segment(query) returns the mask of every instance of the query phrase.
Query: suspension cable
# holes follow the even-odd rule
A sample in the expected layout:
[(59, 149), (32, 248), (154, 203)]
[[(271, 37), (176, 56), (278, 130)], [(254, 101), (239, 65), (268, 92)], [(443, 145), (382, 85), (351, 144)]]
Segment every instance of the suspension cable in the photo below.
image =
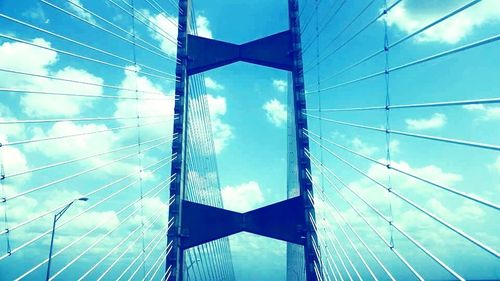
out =
[[(116, 245), (104, 256), (97, 262), (79, 278), (79, 281), (83, 279), (94, 270), (116, 250), (122, 245), (129, 240), (133, 233), (131, 233)], [(154, 194), (149, 197), (154, 198), (170, 184), (176, 177), (169, 177), (169, 178), (161, 182), (157, 185), (144, 194), (144, 196), (149, 196), (150, 193), (158, 189)], [(134, 233), (145, 225), (140, 224), (134, 231)], [(168, 206), (170, 206), (173, 198), (176, 198), (173, 196), (169, 199)], [(136, 203), (140, 201), (140, 198), (135, 200)], [(169, 220), (168, 224), (172, 223)], [(140, 235), (137, 240), (141, 238)]]
[[(72, 13), (58, 6), (51, 3), (46, 0), (38, 0), (43, 3), (55, 9), (87, 24), (106, 33), (111, 35), (116, 38), (120, 39), (130, 44), (133, 44), (132, 40), (129, 39), (109, 30), (102, 27), (90, 21)], [(151, 49), (139, 44), (135, 44), (140, 48), (158, 56), (162, 57), (170, 61), (177, 63), (177, 60), (173, 58), (169, 55), (159, 48), (148, 42), (139, 38), (137, 39), (142, 42), (153, 49)], [(120, 29), (122, 29), (110, 22), (108, 23)], [(130, 34), (126, 30), (128, 37)], [(96, 13), (92, 14), (97, 17)], [(105, 19), (101, 18), (101, 20), (106, 21)]]
[[(115, 192), (108, 196), (76, 215), (71, 218), (56, 225), (55, 230), (56, 230), (72, 221), (85, 213), (89, 210), (101, 204), (115, 196), (126, 188), (123, 188)], [(13, 249), (10, 253), (0, 256), (0, 261), (7, 257), (14, 253), (19, 251), (37, 241), (46, 235), (52, 232), (51, 228), (28, 241), (17, 247)], [(176, 156), (169, 156), (158, 161), (148, 166), (148, 168), (154, 166), (163, 162), (166, 160), (171, 160), (162, 164), (158, 167), (151, 171), (153, 172), (166, 165), (171, 163), (171, 161), (175, 160)]]
[[(383, 75), (387, 72), (389, 73), (404, 69), (437, 59), (450, 55), (465, 51), (473, 48), (488, 44), (493, 43), (500, 40), (500, 34), (499, 34), (465, 45), (452, 49), (445, 51), (426, 57), (409, 62), (389, 69), (385, 71), (381, 71), (377, 72), (358, 78), (345, 82), (331, 86), (323, 88), (322, 91), (330, 90), (348, 85), (366, 80)], [(311, 94), (319, 91), (309, 91), (305, 94)]]
[[(132, 274), (128, 279), (128, 281), (132, 280), (139, 270), (144, 264), (145, 262), (157, 247), (159, 243), (164, 240), (162, 238), (166, 236), (166, 231), (170, 228), (168, 224), (162, 229), (164, 230), (159, 231), (157, 235), (153, 238), (152, 238), (150, 243), (146, 246), (146, 250), (153, 243), (151, 242), (157, 239), (157, 240), (151, 248), (151, 249), (148, 254), (144, 257), (140, 264), (136, 267), (135, 271)], [(144, 276), (143, 280), (146, 277)], [(130, 263), (133, 264), (134, 262)]]
[(128, 72), (144, 74), (144, 75), (155, 78), (164, 79), (172, 81), (176, 81), (176, 76), (171, 74), (165, 74), (166, 76), (159, 75), (147, 72), (141, 70), (128, 68), (128, 67), (112, 63), (90, 57), (75, 53), (59, 49), (38, 44), (25, 40), (21, 39), (8, 35), (0, 33), (0, 37), (3, 38), (20, 43), (47, 50), (62, 54), (87, 61), (92, 62), (110, 67)]
[[(345, 41), (336, 48), (330, 52), (326, 54), (322, 55), (322, 56), (321, 60), (324, 61), (335, 54), (336, 53), (365, 31), (372, 25), (375, 23), (382, 17), (395, 7), (401, 2), (404, 0), (397, 0), (386, 9), (385, 9), (376, 17), (369, 22), (362, 28), (356, 32)], [(307, 66), (305, 72), (311, 71), (312, 66)], [(321, 81), (326, 81), (332, 78), (329, 77)]]
[[(324, 30), (331, 22), (339, 12), (344, 5), (347, 1), (348, 0), (343, 0), (341, 4), (337, 8), (330, 16), (326, 23), (322, 26), (320, 30), (318, 30), (318, 34), (321, 34)], [(303, 54), (305, 54), (314, 43), (318, 39), (312, 39), (308, 44), (307, 43), (303, 49)], [(335, 1), (332, 5), (330, 10), (334, 8), (336, 3)], [(315, 9), (316, 11), (317, 9), (317, 5)]]
[[(166, 260), (167, 257), (173, 248), (173, 246), (170, 246), (165, 252), (161, 260), (156, 267), (154, 271), (149, 280), (149, 281), (153, 281), (155, 276), (156, 276), (159, 271), (159, 270), (162, 266)], [(168, 280), (167, 278), (166, 280)]]
[[(0, 235), (8, 233), (14, 230), (34, 221), (40, 218), (52, 213), (68, 204), (68, 202), (64, 202), (66, 203), (60, 205), (36, 216), (19, 223), (15, 225), (0, 232)], [(87, 198), (96, 193), (106, 189), (116, 184), (124, 181), (129, 178), (133, 177), (133, 176), (138, 173), (132, 173), (104, 185), (92, 191), (87, 193), (80, 197), (87, 197)], [(77, 199), (79, 198), (74, 198)]]
[[(165, 259), (168, 251), (172, 246), (172, 241), (165, 246), (165, 250), (160, 251), (160, 252), (154, 263), (153, 263), (148, 271), (142, 279), (142, 281), (144, 281), (146, 280), (146, 276), (147, 278), (151, 272), (152, 273), (155, 268), (157, 268), (157, 264), (162, 260)], [(156, 272), (154, 272), (154, 274), (150, 277), (152, 278), (154, 277)]]
[[(114, 267), (121, 259), (137, 242), (142, 237), (138, 236), (135, 240), (128, 244), (130, 245), (115, 259), (111, 265), (107, 267), (105, 271), (95, 280), (98, 281), (99, 281), (103, 279)], [(169, 229), (173, 224), (173, 220), (171, 219), (170, 219), (167, 224)]]
[[(24, 124), (43, 123), (69, 122), (79, 122), (102, 121), (109, 121), (128, 120), (137, 119), (137, 116), (119, 117), (92, 117), (70, 118), (48, 119), (41, 119), (19, 120), (0, 120), (0, 125)], [(171, 117), (174, 115), (154, 115), (152, 116), (140, 116), (139, 119), (153, 119), (165, 117)]]
[[(71, 138), (75, 137), (91, 135), (107, 132), (117, 131), (129, 129), (138, 127), (135, 125), (129, 125), (127, 126), (122, 126), (104, 129), (87, 132), (82, 133), (72, 134), (57, 136), (31, 139), (12, 142), (7, 143), (2, 146), (11, 146), (22, 145), (41, 142)], [(164, 123), (163, 119), (162, 121), (158, 122), (154, 122), (142, 124), (142, 126), (148, 126), (160, 124)]]
[[(101, 25), (96, 24), (89, 20), (83, 18), (64, 9), (45, 0), (38, 0), (43, 3), (71, 17), (83, 22), (112, 36), (126, 42), (130, 44), (134, 44), (133, 41), (126, 37), (119, 35), (116, 33), (100, 26)], [(139, 47), (144, 50), (168, 60), (172, 62), (178, 63), (178, 61), (170, 55), (161, 49), (145, 40), (140, 37), (136, 39), (149, 46), (147, 47), (140, 44), (135, 44)], [(112, 22), (101, 16), (93, 12), (86, 8), (86, 12), (99, 19), (116, 28), (120, 30), (126, 34), (126, 36), (133, 36), (130, 32), (120, 27)]]
[[(477, 99), (454, 101), (435, 102), (425, 103), (403, 104), (399, 105), (379, 106), (355, 107), (339, 108), (321, 109), (322, 112), (334, 112), (357, 111), (364, 111), (394, 109), (399, 109), (422, 108), (430, 108), (435, 107), (467, 105), (486, 104), (495, 104), (500, 103), (500, 98), (489, 98), (487, 99)], [(316, 108), (309, 108), (305, 110), (313, 112), (320, 110)]]
[[(76, 40), (60, 34), (47, 30), (17, 19), (11, 17), (0, 12), (0, 17), (4, 18), (11, 21), (21, 25), (41, 32), (47, 34), (51, 35), (55, 37), (75, 44), (97, 52), (106, 55), (123, 61), (129, 63), (133, 63), (133, 61), (123, 57), (104, 50)], [(171, 74), (161, 70), (156, 69), (156, 68), (141, 64), (136, 64), (142, 68), (148, 69), (171, 77)], [(74, 2), (69, 1), (72, 3)]]
[[(138, 98), (127, 96), (101, 95), (84, 94), (64, 92), (60, 92), (44, 91), (28, 89), (1, 88), (0, 87), (0, 92), (6, 92), (29, 95), (31, 94), (44, 95), (59, 96), (80, 97), (99, 98), (112, 99), (135, 100)], [(165, 96), (161, 98), (151, 98), (145, 97), (139, 99), (141, 100), (171, 100), (176, 96)]]
[[(172, 43), (176, 46), (180, 44), (174, 36), (170, 34), (166, 31), (160, 26), (149, 18), (147, 17), (128, 3), (126, 1), (122, 0), (123, 3), (133, 10), (133, 14), (125, 9), (112, 0), (108, 0), (106, 1), (110, 2), (124, 11), (128, 14), (142, 23), (157, 34), (161, 36)], [(146, 23), (136, 17), (136, 14), (140, 16), (149, 22), (149, 24)], [(157, 28), (152, 28), (151, 25), (152, 25)], [(167, 16), (167, 20), (170, 21), (168, 18)]]
[[(161, 234), (165, 233), (165, 230), (169, 229), (173, 224), (168, 224), (163, 228), (165, 229), (160, 230), (155, 237), (153, 237), (147, 245), (146, 248), (147, 249), (158, 239), (157, 243), (163, 240), (160, 238), (163, 238)], [(141, 256), (141, 254), (139, 254), (132, 260), (126, 268), (126, 269), (122, 271), (120, 275), (116, 278), (117, 281), (121, 279), (135, 263)], [(142, 262), (132, 274), (130, 278), (127, 280), (131, 280), (137, 272), (140, 267), (142, 264)], [(154, 250), (154, 245), (153, 248)]]
[[(50, 281), (57, 277), (58, 276), (70, 266), (80, 259), (80, 258), (88, 252), (98, 244), (106, 238), (117, 229), (133, 215), (141, 209), (136, 209), (124, 219), (115, 227), (107, 232), (98, 239), (96, 240), (81, 253), (79, 255), (69, 262), (57, 272), (53, 275), (50, 277), (49, 281)], [(163, 206), (161, 206), (157, 211), (157, 212), (152, 213), (157, 215), (156, 219), (162, 216), (162, 212), (159, 211), (161, 211)], [(150, 224), (150, 228), (153, 225), (156, 220), (155, 220)], [(165, 229), (169, 226), (167, 225), (166, 224)]]
[[(52, 257), (55, 257), (67, 250), (69, 248), (76, 244), (108, 222), (104, 220), (98, 224), (84, 234), (80, 236), (64, 247), (57, 252), (52, 255)], [(16, 280), (20, 280), (24, 278), (40, 267), (44, 264), (48, 262), (48, 258), (47, 258), (17, 278)], [(136, 199), (121, 208), (116, 214), (117, 216), (124, 212), (139, 201)], [(124, 219), (122, 220), (120, 224), (113, 229), (117, 229), (120, 225), (127, 221), (131, 216), (135, 214), (138, 210), (136, 209)], [(131, 183), (131, 184), (125, 187), (127, 188), (135, 183)], [(158, 218), (162, 215), (160, 214)]]
[[(54, 80), (74, 83), (78, 84), (94, 86), (99, 87), (112, 89), (131, 92), (136, 92), (136, 90), (128, 88), (112, 85), (102, 84), (76, 80), (73, 79), (57, 77), (52, 75), (47, 75), (27, 72), (11, 69), (0, 68), (0, 71), (10, 73), (29, 76), (34, 77), (44, 78)], [(164, 96), (164, 93), (160, 92), (150, 91), (138, 90), (139, 94), (140, 93), (151, 95), (159, 95)]]
[[(332, 207), (342, 220), (349, 228), (351, 231), (357, 238), (367, 250), (380, 267), (381, 267), (391, 280), (395, 281), (396, 280), (393, 275), (391, 274), (387, 268), (380, 260), (371, 249), (368, 245), (355, 230), (349, 222), (342, 214), (340, 211), (327, 196), (325, 192), (321, 192), (322, 197), (327, 204)], [(372, 275), (375, 280), (377, 280), (377, 278), (376, 277)], [(323, 166), (322, 163), (321, 166)]]
[[(396, 46), (421, 33), (436, 25), (457, 14), (469, 8), (483, 0), (474, 0), (455, 10), (448, 14), (425, 26), (418, 30), (387, 46), (389, 50)], [(351, 69), (381, 54), (385, 51), (385, 48), (375, 52), (355, 63), (328, 77), (322, 81), (326, 81), (338, 76), (338, 75), (342, 74)], [(386, 15), (388, 11), (400, 2), (396, 2), (389, 7), (389, 8), (385, 9), (379, 17)]]
[[(374, 280), (378, 280), (376, 276), (374, 274), (371, 268), (367, 263), (366, 261), (360, 253), (359, 251), (345, 230), (339, 222), (338, 224), (339, 228), (346, 238), (351, 246), (354, 250), (357, 255)], [(322, 190), (320, 188), (320, 198), (321, 198), (323, 202), (327, 202), (323, 198), (326, 196)], [(312, 176), (310, 172), (311, 171), (306, 170), (306, 174), (308, 178), (312, 181)], [(338, 223), (339, 221), (336, 216), (332, 215), (336, 220)], [(317, 184), (313, 183), (313, 187)]]
[[(382, 188), (388, 191), (409, 205), (413, 207), (419, 211), (425, 214), (430, 218), (444, 226), (448, 229), (484, 250), (486, 252), (498, 258), (500, 257), (500, 254), (490, 247), (486, 245), (480, 241), (466, 233), (459, 228), (447, 222), (441, 218), (434, 214), (426, 210), (422, 207), (416, 203), (406, 197), (393, 189), (388, 188), (388, 187), (379, 181), (375, 179), (361, 170), (326, 147), (321, 147), (326, 151), (333, 156), (338, 159), (342, 162), (350, 167), (357, 172), (369, 179), (376, 184)], [(317, 141), (311, 138), (315, 143), (319, 144)]]
[[(173, 16), (169, 13), (161, 6), (157, 3), (151, 0), (144, 0), (160, 14), (162, 14), (162, 13), (166, 15), (165, 17), (174, 27), (179, 28), (183, 31), (183, 27), (178, 25), (178, 24), (176, 21), (172, 20)], [(157, 4), (159, 6), (156, 6)], [(155, 3), (156, 5), (154, 5)]]
[[(390, 244), (370, 222), (359, 212), (357, 208), (352, 205), (337, 188), (335, 184), (332, 182), (328, 176), (325, 177), (330, 184), (339, 194), (350, 206), (356, 213), (370, 228), (382, 241), (398, 258), (419, 280), (423, 281), (423, 278), (399, 252), (394, 246)], [(324, 170), (328, 171), (331, 175), (335, 177), (343, 186), (349, 190), (354, 194), (357, 195), (357, 192), (353, 191), (350, 186), (346, 184), (327, 167), (326, 166), (317, 164), (317, 159), (313, 157), (310, 153), (306, 153), (306, 155), (318, 169), (320, 169), (321, 173), (324, 173)], [(380, 213), (375, 209), (374, 211), (381, 216), (384, 217), (384, 215)], [(365, 198), (359, 197), (362, 201)], [(369, 204), (367, 201), (365, 204)]]
[[(496, 210), (500, 210), (500, 205), (488, 201), (478, 196), (473, 194), (469, 194), (441, 184), (435, 182), (429, 179), (416, 175), (411, 172), (402, 169), (393, 165), (389, 165), (389, 169), (391, 169), (398, 172), (436, 187), (451, 192), (451, 193), (481, 204), (488, 207), (492, 208)], [(344, 150), (377, 164), (386, 167), (388, 163), (383, 163), (368, 156), (364, 155), (346, 147), (331, 141), (327, 139), (324, 140), (329, 143)], [(312, 135), (318, 138), (318, 135), (308, 130), (307, 131), (307, 135)]]
[[(371, 204), (363, 197), (357, 193), (354, 195), (360, 199), (381, 218), (387, 222), (395, 229), (404, 236), (418, 248), (422, 251), (432, 259), (456, 278), (460, 280), (464, 281), (465, 279), (448, 266), (448, 265), (438, 258), (426, 248), (418, 242), (411, 236), (405, 231), (400, 228), (397, 223), (394, 222), (389, 218), (385, 216), (376, 208)], [(345, 184), (339, 178), (335, 176), (343, 185)], [(354, 191), (350, 189), (350, 191), (354, 193)]]
[(371, 0), (360, 10), (352, 20), (350, 20), (348, 24), (344, 26), (344, 28), (332, 39), (326, 44), (325, 49), (327, 48), (337, 41), (342, 34), (346, 31), (370, 8), (370, 6), (374, 4), (376, 0)]
[(304, 113), (308, 116), (316, 119), (334, 123), (342, 125), (381, 132), (394, 134), (412, 137), (442, 142), (455, 144), (491, 150), (500, 151), (500, 146), (496, 145), (474, 142), (456, 139), (439, 137), (435, 136), (420, 134), (412, 133), (403, 131), (382, 129), (377, 127), (363, 125), (355, 123), (345, 122), (327, 118), (321, 118), (317, 116)]
[[(318, 244), (316, 240), (317, 239), (312, 238), (311, 242), (312, 240), (313, 249), (321, 264), (322, 268), (325, 268), (322, 255), (321, 255)], [(319, 277), (323, 278), (323, 276), (326, 276), (327, 281), (331, 281), (331, 279), (330, 275), (327, 270), (321, 271), (321, 274), (318, 268), (316, 268), (317, 274)], [(314, 219), (314, 218), (310, 212), (309, 213), (309, 217), (313, 225), (313, 227), (318, 233), (318, 228)], [(308, 190), (309, 195), (310, 195), (310, 191)]]

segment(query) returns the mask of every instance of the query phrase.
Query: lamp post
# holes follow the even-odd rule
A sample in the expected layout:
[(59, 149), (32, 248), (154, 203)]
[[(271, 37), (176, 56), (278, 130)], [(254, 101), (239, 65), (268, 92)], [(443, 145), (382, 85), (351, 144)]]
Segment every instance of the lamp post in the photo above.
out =
[(55, 230), (56, 223), (69, 208), (74, 202), (79, 201), (87, 201), (88, 199), (87, 197), (83, 197), (81, 198), (75, 199), (72, 201), (57, 213), (54, 216), (52, 231), (51, 238), (49, 253), (47, 269), (46, 277), (46, 281), (48, 281), (50, 277), (50, 272), (52, 255)]

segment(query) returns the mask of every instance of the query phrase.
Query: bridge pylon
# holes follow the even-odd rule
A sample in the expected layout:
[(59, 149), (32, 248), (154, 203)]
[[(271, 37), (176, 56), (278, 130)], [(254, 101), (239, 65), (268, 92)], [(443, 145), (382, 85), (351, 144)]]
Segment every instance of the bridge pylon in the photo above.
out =
[[(174, 111), (178, 118), (174, 120), (173, 131), (175, 138), (172, 144), (172, 152), (176, 157), (172, 163), (171, 172), (175, 179), (170, 186), (170, 195), (175, 197), (175, 202), (169, 207), (169, 221), (173, 224), (168, 233), (168, 242), (172, 249), (166, 258), (166, 270), (171, 270), (169, 281), (183, 281), (184, 251), (190, 248), (244, 231), (304, 246), (305, 277), (307, 281), (316, 281), (321, 274), (320, 262), (314, 246), (317, 236), (313, 222), (315, 218), (315, 210), (310, 198), (313, 194), (313, 186), (307, 175), (311, 168), (311, 163), (305, 152), (309, 149), (309, 139), (302, 133), (307, 127), (307, 119), (304, 113), (306, 102), (305, 98), (299, 12), (298, 0), (288, 0), (289, 20), (289, 29), (242, 45), (229, 43), (188, 34), (190, 13), (189, 0), (179, 0), (177, 67), (176, 72), (177, 79), (175, 87), (176, 99)], [(292, 120), (294, 136), (294, 154), (297, 159), (289, 159), (296, 164), (296, 178), (300, 191), (299, 195), (243, 214), (184, 200), (184, 193), (186, 178), (186, 150), (189, 76), (233, 63), (242, 61), (288, 71), (291, 75), (293, 98)]]

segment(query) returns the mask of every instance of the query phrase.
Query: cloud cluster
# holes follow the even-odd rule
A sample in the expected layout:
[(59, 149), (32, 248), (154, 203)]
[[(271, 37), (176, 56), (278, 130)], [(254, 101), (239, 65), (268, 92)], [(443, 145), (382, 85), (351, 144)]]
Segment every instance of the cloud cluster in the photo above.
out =
[(480, 114), (479, 120), (487, 121), (491, 121), (500, 120), (500, 107), (496, 106), (488, 106), (481, 104), (473, 104), (469, 105), (464, 105), (463, 108), (471, 112), (475, 112)]
[(273, 99), (267, 102), (263, 105), (263, 109), (265, 110), (267, 119), (270, 122), (274, 125), (278, 127), (280, 127), (287, 123), (287, 112), (286, 105), (281, 103), (281, 102), (274, 98)]
[(368, 156), (370, 156), (377, 152), (379, 150), (378, 147), (374, 146), (371, 146), (362, 141), (360, 138), (356, 137), (352, 139), (351, 143), (353, 150), (361, 154)]
[(489, 166), (492, 170), (500, 174), (500, 156), (498, 156), (494, 162)]
[[(224, 97), (214, 96), (210, 94), (206, 94), (211, 117), (212, 131), (214, 140), (215, 152), (220, 153), (227, 145), (229, 140), (233, 138), (233, 134), (232, 127), (223, 121), (222, 118), (226, 112), (226, 101)], [(177, 22), (177, 17), (169, 17), (163, 13), (154, 15), (145, 9), (142, 14), (146, 15), (150, 21), (155, 24), (150, 24), (150, 36), (160, 43), (161, 48), (168, 54), (172, 56), (176, 55), (177, 48), (176, 44), (161, 34), (166, 32), (173, 38), (177, 38), (177, 27), (171, 23), (173, 22)], [(197, 16), (196, 21), (198, 35), (207, 38), (212, 38), (212, 32), (210, 29), (210, 24), (208, 19), (203, 16)], [(205, 77), (205, 84), (207, 89), (216, 91), (223, 90), (225, 87), (210, 77)]]
[(218, 83), (218, 82), (211, 78), (206, 76), (205, 79), (205, 84), (207, 88), (207, 89), (214, 90), (223, 90), (224, 88), (224, 86)]
[(288, 87), (287, 81), (275, 79), (272, 82), (274, 89), (278, 91), (283, 93), (287, 91)]
[(445, 115), (441, 113), (434, 113), (431, 118), (413, 119), (414, 118), (405, 119), (405, 123), (407, 124), (407, 128), (410, 130), (419, 130), (417, 131), (432, 129), (437, 129), (443, 127), (446, 123), (446, 115)]
[[(141, 13), (147, 17), (150, 22), (149, 25), (149, 33), (151, 37), (155, 40), (160, 43), (160, 48), (168, 54), (174, 57), (176, 55), (177, 47), (176, 41), (178, 33), (177, 26), (172, 23), (177, 22), (177, 17), (168, 16), (163, 13), (158, 14), (154, 15), (148, 10), (142, 10)], [(196, 25), (197, 31), (199, 36), (207, 38), (213, 38), (212, 32), (210, 29), (210, 22), (206, 17), (198, 15), (196, 18)]]
[(37, 3), (37, 4), (33, 6), (33, 8), (23, 13), (23, 16), (31, 18), (35, 20), (37, 20), (45, 24), (51, 23), (50, 22), (50, 20), (47, 16), (40, 3)]
[(240, 184), (235, 186), (225, 186), (221, 191), (225, 209), (226, 209), (238, 212), (244, 212), (252, 210), (256, 208), (260, 204), (264, 201), (264, 198), (260, 187), (258, 183), (254, 181), (249, 181), (249, 182)]
[[(500, 2), (493, 0), (485, 0), (464, 11), (425, 31), (415, 37), (417, 42), (421, 43), (432, 42), (454, 44), (462, 40), (471, 34), (476, 29), (484, 25), (500, 21)], [(407, 34), (410, 34), (417, 30), (468, 3), (470, 1), (462, 0), (457, 1), (451, 0), (433, 0), (424, 2), (417, 0), (410, 0), (401, 2), (389, 12), (387, 22), (390, 27), (394, 27), (402, 31)]]
[[(28, 161), (26, 157), (22, 151), (16, 147), (9, 146), (5, 146), (0, 149), (0, 158), (3, 165), (3, 170), (7, 176), (19, 172), (23, 172), (29, 169)], [(9, 143), (7, 137), (0, 134), (0, 143), (5, 144)], [(24, 177), (23, 180), (27, 180)]]
[[(16, 42), (0, 42), (0, 68), (97, 84), (112, 84), (122, 88), (137, 90), (138, 100), (121, 100), (30, 94), (10, 94), (6, 105), (0, 105), (0, 120), (23, 119), (37, 119), (85, 117), (111, 117), (158, 116), (141, 120), (141, 133), (142, 141), (169, 136), (172, 130), (173, 98), (173, 84), (159, 84), (142, 75), (132, 65), (126, 66), (128, 71), (117, 72), (112, 76), (100, 77), (90, 71), (73, 66), (67, 58), (55, 52)], [(7, 175), (54, 163), (110, 150), (136, 143), (139, 129), (135, 128), (97, 133), (92, 132), (109, 130), (116, 127), (136, 125), (137, 119), (130, 120), (92, 121), (81, 122), (75, 121), (49, 122), (43, 124), (15, 125), (1, 125), (0, 142), (4, 144), (15, 139), (34, 139), (88, 133), (82, 136), (47, 142), (31, 143), (23, 147), (5, 146), (0, 148), (1, 157)], [(24, 182), (16, 181), (18, 177), (3, 181), (3, 190), (9, 196), (104, 163), (128, 154), (134, 155), (130, 159), (91, 173), (84, 179), (80, 177), (71, 184), (61, 184), (13, 199), (0, 207), (1, 214), (7, 206), (9, 228), (82, 195), (122, 176), (138, 172), (139, 166), (135, 148), (118, 154), (106, 155), (50, 170), (40, 171), (39, 177), (20, 177)], [(125, 191), (99, 207), (84, 214), (66, 226), (56, 237), (57, 246), (66, 245), (97, 225), (105, 221), (101, 228), (70, 250), (78, 254), (105, 232), (121, 224), (129, 212), (118, 214), (116, 209), (140, 197), (137, 183)], [(5, 88), (64, 93), (69, 95), (74, 94), (101, 95), (103, 91), (102, 86), (93, 86), (24, 75), (3, 73), (0, 79), (0, 86)], [(113, 247), (144, 219), (161, 214), (166, 217), (166, 203), (159, 196), (145, 198), (143, 204), (132, 204), (131, 211), (144, 207), (144, 212), (139, 211), (86, 256), (95, 260), (100, 253), (105, 253)], [(10, 239), (16, 247), (50, 228), (53, 213), (11, 232)], [(220, 120), (226, 112), (225, 98), (211, 96), (211, 102), (215, 121), (214, 130), (219, 138), (216, 148), (222, 149), (232, 134), (231, 127)], [(61, 222), (125, 186), (123, 182), (90, 196), (89, 202), (72, 205)], [(46, 254), (46, 238), (39, 244), (35, 244), (27, 250), (21, 251), (19, 256), (30, 255), (30, 262), (42, 260), (40, 253)], [(150, 164), (170, 154), (158, 150), (150, 155), (140, 157), (144, 164)], [(68, 2), (67, 9), (90, 21), (95, 22), (90, 14)], [(174, 56), (176, 48), (166, 44), (164, 37), (151, 33), (165, 51)], [(200, 35), (210, 36), (209, 23), (206, 18), (199, 18)], [(134, 91), (106, 90), (106, 94), (131, 97), (135, 95)], [(42, 38), (36, 38), (31, 41), (38, 46), (51, 47), (52, 43)], [(169, 24), (164, 17), (158, 15), (150, 17), (164, 27)], [(43, 11), (34, 11), (27, 16), (44, 21)], [(222, 90), (223, 86), (212, 80), (206, 83), (214, 90)], [(145, 190), (149, 190), (151, 175), (143, 174)], [(152, 229), (157, 229), (166, 223), (167, 219), (162, 217)], [(145, 234), (147, 242), (156, 231), (150, 231)], [(71, 0), (74, 4), (81, 5), (80, 0)], [(172, 28), (171, 32), (175, 35), (178, 28)], [(112, 77), (114, 82), (104, 81)], [(143, 92), (154, 92), (159, 94), (147, 94)], [(145, 123), (159, 123), (151, 126)], [(134, 174), (132, 180), (139, 178)], [(148, 97), (156, 100), (141, 99)]]
[(93, 16), (88, 12), (81, 8), (82, 7), (84, 7), (81, 2), (80, 0), (70, 0), (67, 5), (70, 10), (75, 13), (82, 18), (90, 22), (95, 24), (96, 22)]
[[(51, 75), (55, 77), (99, 84), (103, 83), (102, 79), (84, 70), (68, 66), (55, 71), (51, 71), (60, 58), (56, 52), (17, 42), (4, 42), (0, 47), (0, 56), (5, 59), (0, 60), (0, 67), (9, 69), (42, 75)], [(47, 102), (47, 96), (35, 94), (22, 95), (20, 102), (23, 107), (23, 111), (28, 115), (38, 117), (74, 116), (79, 115), (82, 111), (91, 107), (94, 100), (69, 96), (51, 96), (51, 102)], [(4, 74), (0, 79), (0, 84), (2, 87), (38, 91), (64, 93), (69, 95), (76, 94), (98, 95), (102, 94), (102, 87), (98, 86), (84, 85), (79, 85), (76, 92), (74, 83), (23, 75), (9, 74)], [(51, 47), (51, 43), (41, 38), (37, 38), (31, 41), (38, 46)], [(24, 57), (19, 61), (18, 57)]]
[[(441, 258), (454, 259), (442, 248), (450, 246), (466, 249), (467, 241), (460, 239), (456, 234), (435, 222), (423, 213), (396, 198), (367, 178), (362, 178), (346, 183), (349, 187), (366, 200), (383, 215), (390, 218), (389, 207), (390, 203), (393, 217), (396, 224), (434, 253), (438, 253)], [(442, 193), (433, 191), (432, 187), (409, 177), (396, 173), (391, 173), (391, 186), (399, 193), (405, 195), (428, 211), (442, 218), (449, 223), (459, 226), (472, 221), (476, 224), (483, 225), (487, 224), (487, 214), (481, 206), (474, 202), (466, 200), (458, 200)], [(376, 254), (389, 253), (387, 249), (349, 205), (340, 202), (338, 194), (329, 192), (328, 197), (339, 210), (343, 216), (374, 250)], [(393, 165), (404, 170), (452, 187), (463, 181), (463, 177), (459, 174), (447, 171), (435, 165), (429, 165), (416, 167), (402, 161), (393, 163)], [(315, 191), (315, 201), (317, 218), (321, 236), (326, 240), (324, 231), (320, 229), (325, 227), (341, 235), (338, 225), (346, 227), (345, 223), (341, 220), (334, 208), (318, 199), (319, 195)], [(378, 216), (373, 210), (355, 196), (346, 188), (339, 184), (340, 191), (363, 215), (383, 237), (389, 237), (389, 224)], [(388, 172), (385, 167), (374, 164), (366, 169), (366, 174), (376, 180), (385, 184), (388, 178)], [(409, 246), (405, 239), (396, 238), (401, 236), (395, 234), (395, 243), (402, 253), (413, 260), (419, 257), (413, 256), (418, 250)], [(491, 237), (486, 238), (486, 233), (471, 232), (469, 233), (487, 239), (482, 241), (497, 241)], [(357, 240), (353, 239), (357, 248), (363, 248)], [(482, 229), (488, 229), (485, 225)], [(471, 231), (465, 227), (465, 231)], [(398, 233), (395, 229), (393, 233)]]
[(208, 103), (211, 119), (212, 131), (215, 149), (215, 152), (218, 154), (227, 146), (229, 141), (234, 137), (233, 130), (231, 126), (223, 121), (222, 118), (226, 113), (227, 109), (226, 98), (219, 96), (213, 96), (207, 93), (206, 98)]
[(204, 37), (207, 38), (213, 38), (212, 32), (210, 29), (210, 24), (207, 18), (203, 16), (199, 15), (196, 18), (196, 26), (198, 34), (198, 36)]
[[(142, 10), (141, 14), (147, 17), (149, 21), (149, 35), (155, 40), (160, 43), (160, 48), (170, 56), (175, 57), (177, 51), (176, 38), (177, 40), (178, 28), (171, 22), (177, 22), (177, 17), (173, 17), (166, 15), (162, 13), (153, 15), (147, 10)], [(172, 40), (173, 37), (176, 40)]]

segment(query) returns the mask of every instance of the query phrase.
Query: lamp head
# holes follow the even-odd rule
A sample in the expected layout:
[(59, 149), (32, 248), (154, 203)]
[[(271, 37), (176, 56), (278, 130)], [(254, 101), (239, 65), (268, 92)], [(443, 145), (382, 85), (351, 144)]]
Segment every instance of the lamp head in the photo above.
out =
[(83, 201), (88, 201), (89, 198), (85, 197), (83, 197), (76, 200)]

